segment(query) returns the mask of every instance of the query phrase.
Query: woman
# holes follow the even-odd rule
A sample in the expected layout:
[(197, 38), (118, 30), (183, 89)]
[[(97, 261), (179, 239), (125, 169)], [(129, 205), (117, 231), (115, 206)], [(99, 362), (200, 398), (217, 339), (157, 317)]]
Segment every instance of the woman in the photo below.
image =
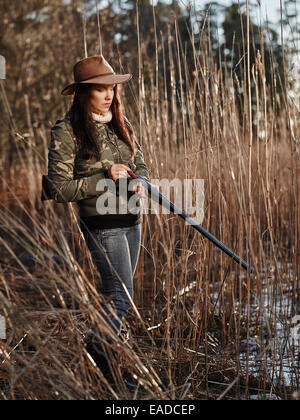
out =
[[(102, 283), (100, 290), (110, 303), (105, 304), (104, 309), (106, 320), (118, 335), (120, 331), (122, 320), (132, 305), (129, 296), (133, 298), (133, 277), (136, 267), (140, 250), (142, 213), (138, 211), (139, 200), (134, 211), (128, 206), (124, 209), (124, 202), (131, 201), (133, 195), (142, 193), (142, 184), (136, 184), (130, 193), (122, 194), (119, 183), (128, 177), (127, 170), (132, 169), (136, 175), (144, 176), (149, 181), (149, 175), (140, 146), (134, 136), (130, 123), (122, 114), (118, 88), (118, 84), (131, 80), (132, 74), (117, 75), (102, 56), (93, 56), (80, 61), (74, 65), (74, 82), (63, 89), (62, 95), (74, 95), (70, 110), (62, 120), (58, 120), (51, 131), (51, 140), (48, 157), (48, 177), (53, 198), (58, 202), (78, 202), (80, 225), (95, 263), (101, 275)], [(103, 371), (108, 372), (104, 347), (99, 343), (94, 343), (90, 337), (87, 341), (87, 348)], [(112, 306), (115, 311), (110, 311)]]

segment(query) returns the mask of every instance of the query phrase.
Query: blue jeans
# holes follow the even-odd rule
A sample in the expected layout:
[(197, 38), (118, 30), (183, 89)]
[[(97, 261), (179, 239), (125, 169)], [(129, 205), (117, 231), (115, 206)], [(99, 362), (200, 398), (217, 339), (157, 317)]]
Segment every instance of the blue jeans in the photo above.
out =
[[(141, 240), (141, 223), (130, 227), (120, 228), (83, 230), (84, 235), (93, 260), (100, 273), (102, 281), (102, 285), (100, 288), (100, 292), (109, 299), (115, 311), (117, 318), (113, 315), (109, 309), (109, 305), (105, 303), (103, 308), (108, 322), (115, 330), (117, 334), (120, 332), (123, 318), (131, 307), (131, 303), (128, 294), (133, 299), (133, 278), (136, 268), (140, 250)], [(122, 282), (126, 285), (127, 293), (123, 287)]]

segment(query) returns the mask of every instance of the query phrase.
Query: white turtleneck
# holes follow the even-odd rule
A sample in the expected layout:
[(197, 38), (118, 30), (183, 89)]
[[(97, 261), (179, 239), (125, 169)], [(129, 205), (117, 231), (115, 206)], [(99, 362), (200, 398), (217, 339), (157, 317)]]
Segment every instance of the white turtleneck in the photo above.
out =
[(93, 116), (94, 121), (104, 123), (110, 122), (111, 121), (113, 116), (111, 110), (107, 110), (109, 111), (107, 113), (103, 115), (94, 113), (92, 113), (92, 118)]

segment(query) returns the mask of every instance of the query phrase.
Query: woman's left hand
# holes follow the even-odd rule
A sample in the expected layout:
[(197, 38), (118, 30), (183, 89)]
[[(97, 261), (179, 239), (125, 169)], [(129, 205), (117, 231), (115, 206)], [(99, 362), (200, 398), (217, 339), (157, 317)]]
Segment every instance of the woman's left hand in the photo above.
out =
[(142, 199), (143, 198), (146, 198), (144, 187), (141, 182), (137, 182), (133, 187), (132, 191), (135, 193), (140, 195)]

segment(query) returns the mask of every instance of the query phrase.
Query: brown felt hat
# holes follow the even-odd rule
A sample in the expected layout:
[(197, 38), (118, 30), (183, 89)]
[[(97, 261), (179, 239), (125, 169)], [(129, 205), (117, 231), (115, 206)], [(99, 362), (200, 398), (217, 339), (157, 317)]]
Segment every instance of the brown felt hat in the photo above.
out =
[(73, 69), (74, 77), (74, 83), (70, 84), (63, 89), (61, 93), (63, 95), (70, 95), (74, 93), (75, 87), (79, 84), (85, 83), (94, 84), (117, 84), (124, 83), (128, 81), (132, 78), (132, 74), (127, 74), (121, 75), (115, 74), (113, 69), (104, 58), (101, 54), (100, 56), (94, 56), (86, 58), (81, 60), (75, 64)]

